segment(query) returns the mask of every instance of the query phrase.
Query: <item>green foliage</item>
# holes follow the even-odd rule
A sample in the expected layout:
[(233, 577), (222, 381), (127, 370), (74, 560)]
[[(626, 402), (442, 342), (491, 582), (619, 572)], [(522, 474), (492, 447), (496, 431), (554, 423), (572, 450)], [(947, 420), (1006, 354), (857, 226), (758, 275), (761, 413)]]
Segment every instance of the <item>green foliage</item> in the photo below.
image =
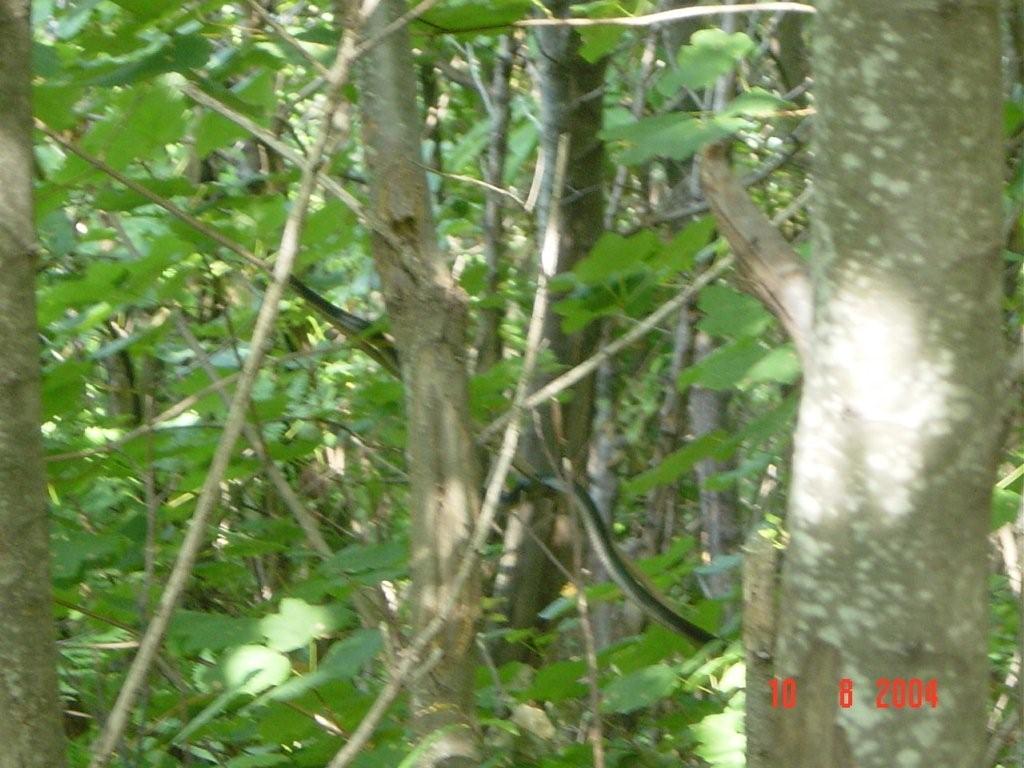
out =
[(696, 31), (692, 36), (690, 44), (683, 46), (679, 51), (676, 70), (670, 72), (659, 81), (658, 87), (661, 92), (670, 95), (680, 88), (698, 88), (712, 85), (719, 77), (728, 73), (746, 56), (756, 48), (756, 43), (745, 34), (740, 32), (730, 34), (718, 29), (704, 29)]
[[(292, 39), (257, 21), (247, 3), (150, 0), (34, 2), (34, 114), (45, 126), (184, 214), (190, 223), (93, 166), (41, 131), (36, 135), (36, 211), (40, 258), (37, 302), (43, 366), (43, 413), (63, 694), (68, 709), (89, 715), (70, 740), (69, 765), (83, 767), (180, 549), (227, 415), (226, 403), (246, 356), (268, 277), (209, 236), (217, 232), (271, 265), (296, 194), (300, 172), (222, 113), (191, 101), (182, 85), (190, 83), (300, 153), (308, 150), (324, 103), (312, 59), (329, 66), (337, 38), (328, 4), (281, 1), (272, 10)], [(248, 413), (274, 463), (332, 550), (322, 558), (277, 492), (252, 446), (239, 443), (229, 462), (217, 512), (124, 743), (122, 766), (222, 765), (231, 768), (324, 766), (357, 727), (390, 677), (392, 638), (362, 624), (360, 590), (378, 587), (396, 603), (398, 629), (409, 635), (410, 543), (404, 385), (344, 343), (296, 297), (288, 296)], [(562, 333), (601, 332), (614, 339), (686, 287), (725, 251), (706, 210), (678, 220), (660, 214), (693, 177), (691, 158), (710, 142), (738, 135), (736, 163), (753, 171), (777, 158), (795, 121), (762, 45), (773, 28), (763, 18), (741, 34), (699, 29), (676, 56), (656, 47), (657, 64), (640, 73), (644, 34), (624, 27), (582, 27), (578, 52), (586, 61), (611, 60), (603, 92), (573, 97), (603, 99), (602, 139), (608, 152), (606, 194), (617, 188), (618, 206), (588, 254), (551, 281), (552, 303)], [(775, 319), (728, 274), (704, 288), (688, 308), (689, 329), (712, 337), (711, 354), (671, 367), (675, 318), (616, 358), (607, 384), (619, 495), (613, 533), (627, 549), (641, 547), (649, 494), (666, 491), (676, 504), (678, 532), (691, 524), (701, 491), (735, 492), (745, 521), (778, 512), (788, 487), (789, 444), (802, 372)], [(485, 766), (591, 766), (579, 724), (591, 721), (590, 685), (597, 687), (609, 766), (743, 765), (741, 652), (726, 641), (702, 652), (659, 626), (631, 627), (616, 586), (587, 584), (587, 600), (614, 628), (591, 671), (583, 659), (576, 593), (570, 589), (543, 610), (544, 628), (486, 630), (490, 651), (529, 648), (532, 663), (478, 664), (478, 716), (492, 741)], [(421, 79), (437, 81), (435, 142), (444, 176), (431, 174), (439, 238), (467, 296), (474, 335), (484, 310), (499, 310), (504, 359), (473, 376), (471, 412), (480, 425), (504, 414), (519, 376), (536, 274), (536, 220), (514, 200), (534, 202), (542, 119), (532, 78), (544, 55), (530, 32), (512, 74), (507, 153), (502, 171), (504, 228), (496, 277), (481, 248), (488, 190), (477, 184), (495, 131), (477, 91), (494, 70), (496, 39), (511, 23), (543, 12), (534, 0), (445, 0), (411, 24)], [(371, 319), (385, 316), (366, 228), (351, 207), (320, 188), (302, 232), (298, 268), (304, 280), (339, 306)], [(690, 617), (719, 627), (724, 603), (704, 599), (698, 580), (739, 564), (728, 557), (702, 567), (695, 537), (677, 534), (657, 552), (642, 551), (637, 566)], [(725, 413), (719, 428), (696, 437), (682, 424), (671, 445), (662, 446), (661, 407), (672, 388), (685, 399), (696, 387), (721, 393)], [(413, 734), (403, 694), (355, 765), (388, 768), (412, 763), (427, 743)], [(324, 169), (368, 210), (357, 87), (347, 87), (351, 123)], [(804, 188), (803, 168), (783, 165), (750, 189), (765, 210), (783, 210)], [(998, 582), (993, 657), (1008, 669), (1018, 612), (1006, 583)], [(994, 529), (1020, 513), (1020, 455), (1008, 456), (991, 511)], [(572, 15), (598, 18), (646, 13), (652, 3), (600, 1), (573, 5)], [(705, 112), (707, 90), (728, 73), (737, 75), (737, 94), (718, 115)], [(543, 739), (513, 718), (516, 706), (531, 706), (552, 723), (554, 735)], [(1024, 111), (1010, 98), (1003, 114), (1007, 139), (1019, 138)], [(721, 463), (699, 489), (693, 469), (707, 458)], [(1006, 297), (1007, 327), (1020, 325), (1021, 297)], [(488, 547), (482, 571), (493, 575), (501, 550)], [(559, 372), (552, 348), (540, 356), (545, 375)], [(1019, 276), (1022, 255), (1008, 249), (1004, 267)], [(1007, 210), (1020, 203), (1020, 184), (1009, 184)], [(786, 235), (803, 236), (807, 219), (796, 216)], [(642, 104), (634, 104), (640, 76), (646, 85)], [(214, 389), (206, 366), (227, 383)]]

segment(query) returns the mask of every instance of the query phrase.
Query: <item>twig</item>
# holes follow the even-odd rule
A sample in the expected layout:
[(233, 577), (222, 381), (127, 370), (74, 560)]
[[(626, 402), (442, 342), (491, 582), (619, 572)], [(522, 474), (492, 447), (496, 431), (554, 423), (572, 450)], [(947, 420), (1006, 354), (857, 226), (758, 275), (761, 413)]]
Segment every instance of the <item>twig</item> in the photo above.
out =
[(423, 0), (419, 4), (383, 28), (377, 35), (364, 41), (357, 46), (355, 53), (356, 59), (378, 45), (387, 37), (418, 18), (439, 2), (439, 0)]
[(694, 6), (629, 17), (589, 18), (563, 18), (553, 17), (524, 19), (514, 22), (512, 26), (521, 27), (563, 26), (576, 27), (609, 26), (642, 27), (700, 17), (723, 14), (735, 14), (757, 12), (791, 12), (812, 14), (816, 12), (814, 6), (793, 2), (766, 2), (741, 4), (706, 6)]
[(255, 0), (247, 0), (248, 6), (286, 42), (304, 58), (316, 71), (322, 77), (326, 78), (328, 74), (327, 68), (308, 51), (289, 31)]

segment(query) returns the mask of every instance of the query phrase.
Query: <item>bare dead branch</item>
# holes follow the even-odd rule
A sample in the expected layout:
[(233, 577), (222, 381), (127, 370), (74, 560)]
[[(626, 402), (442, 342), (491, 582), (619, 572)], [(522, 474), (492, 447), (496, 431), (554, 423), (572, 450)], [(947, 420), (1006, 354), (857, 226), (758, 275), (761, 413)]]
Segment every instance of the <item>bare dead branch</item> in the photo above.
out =
[(778, 318), (796, 346), (802, 358), (807, 360), (812, 320), (812, 291), (807, 267), (763, 212), (755, 205), (730, 169), (724, 144), (715, 144), (705, 149), (700, 156), (701, 183), (716, 219), (721, 234), (726, 238), (737, 258), (745, 288), (763, 302)]

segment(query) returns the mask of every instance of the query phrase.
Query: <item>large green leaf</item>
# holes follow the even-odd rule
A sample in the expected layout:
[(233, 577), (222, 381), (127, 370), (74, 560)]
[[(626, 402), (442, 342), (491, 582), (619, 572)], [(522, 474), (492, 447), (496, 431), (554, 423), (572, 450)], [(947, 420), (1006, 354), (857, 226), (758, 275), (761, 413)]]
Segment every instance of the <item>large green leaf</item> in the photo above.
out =
[(734, 448), (734, 444), (728, 438), (728, 434), (721, 430), (717, 430), (699, 437), (666, 457), (661, 463), (626, 482), (623, 486), (623, 493), (628, 496), (635, 496), (645, 493), (655, 486), (672, 482), (691, 469), (699, 461), (706, 458), (726, 459)]
[(574, 266), (572, 272), (583, 284), (596, 284), (615, 279), (620, 279), (644, 269), (644, 262), (662, 247), (653, 231), (644, 230), (628, 238), (613, 232), (603, 234), (589, 254)]
[(743, 712), (737, 708), (731, 707), (724, 712), (710, 715), (694, 726), (693, 731), (699, 745), (694, 752), (715, 768), (743, 768), (746, 764), (744, 751), (746, 742), (743, 733)]
[(1004, 488), (998, 488), (994, 491), (992, 508), (991, 529), (994, 530), (1004, 525), (1012, 523), (1021, 513), (1022, 508), (1022, 496), (1015, 491)]
[(755, 364), (766, 356), (768, 349), (756, 338), (744, 337), (724, 344), (717, 348), (701, 360), (685, 369), (677, 379), (677, 385), (680, 390), (694, 384), (715, 390), (723, 390), (737, 385), (744, 379)]
[(281, 601), (278, 613), (264, 617), (260, 622), (260, 630), (266, 638), (270, 647), (280, 651), (289, 651), (306, 646), (311, 640), (328, 636), (351, 619), (351, 612), (346, 606), (339, 604), (324, 606), (311, 605), (303, 600), (292, 598), (285, 598)]
[(605, 711), (624, 714), (652, 705), (672, 695), (678, 685), (678, 676), (671, 667), (663, 664), (657, 664), (613, 679), (609, 684), (603, 687), (603, 697), (602, 706)]
[(699, 328), (709, 334), (716, 336), (732, 337), (753, 336), (761, 333), (772, 324), (772, 317), (758, 300), (723, 284), (714, 284), (703, 289), (700, 294), (697, 305), (703, 316), (698, 323)]
[(179, 610), (175, 615), (168, 632), (168, 639), (177, 644), (183, 653), (192, 653), (204, 650), (220, 650), (261, 639), (259, 620), (252, 618), (242, 618), (220, 614), (207, 613), (185, 610)]
[(186, 104), (181, 94), (160, 83), (151, 83), (124, 90), (111, 100), (107, 114), (82, 139), (82, 147), (117, 168), (123, 168), (132, 160), (144, 158), (152, 161), (153, 152), (158, 152), (157, 158), (161, 159), (164, 146), (182, 140), (187, 125)]
[(740, 118), (725, 116), (709, 119), (697, 118), (681, 113), (671, 113), (642, 119), (628, 124), (607, 128), (601, 132), (601, 137), (610, 142), (622, 142), (623, 148), (616, 159), (623, 164), (640, 164), (657, 157), (686, 161), (705, 145), (726, 137), (746, 123)]
[(538, 670), (533, 682), (524, 693), (525, 698), (555, 703), (576, 697), (585, 692), (586, 687), (581, 681), (586, 673), (585, 664), (581, 661), (558, 661), (547, 665)]
[(500, 34), (505, 32), (505, 25), (524, 17), (532, 6), (532, 0), (446, 0), (422, 15), (422, 22), (432, 28), (439, 28), (447, 32), (476, 31)]
[(157, 48), (89, 80), (88, 84), (106, 87), (125, 85), (150, 79), (158, 75), (170, 72), (185, 72), (202, 67), (207, 61), (213, 49), (211, 43), (200, 34), (171, 35)]
[(174, 0), (112, 0), (118, 5), (124, 8), (141, 20), (146, 21), (151, 21), (157, 18), (171, 10), (181, 8), (181, 3)]
[(658, 89), (664, 95), (673, 96), (681, 87), (700, 88), (712, 85), (717, 78), (731, 71), (739, 61), (756, 48), (756, 44), (749, 36), (740, 32), (729, 34), (718, 28), (698, 30), (691, 37), (691, 42), (680, 50), (676, 69), (667, 73), (659, 82)]

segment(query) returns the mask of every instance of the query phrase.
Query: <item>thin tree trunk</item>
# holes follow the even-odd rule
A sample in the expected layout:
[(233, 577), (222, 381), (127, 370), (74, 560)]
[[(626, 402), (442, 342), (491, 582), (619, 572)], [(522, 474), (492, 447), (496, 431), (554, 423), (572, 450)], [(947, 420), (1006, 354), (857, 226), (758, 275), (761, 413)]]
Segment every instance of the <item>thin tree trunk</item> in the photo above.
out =
[[(406, 391), (410, 496), (414, 629), (425, 627), (445, 599), (467, 546), (479, 505), (480, 480), (469, 415), (466, 361), (466, 304), (438, 247), (421, 157), (420, 119), (415, 92), (416, 81), (407, 30), (403, 27), (380, 39), (363, 60), (361, 102), (373, 214), (387, 230), (374, 236), (374, 255), (399, 352)], [(473, 705), (474, 638), (479, 599), (479, 582), (474, 577), (435, 643), (444, 655), (435, 669), (415, 682), (412, 699), (414, 725), (419, 734), (440, 734), (419, 766), (477, 766), (481, 763)], [(402, 13), (405, 4), (394, 0), (382, 0), (365, 23), (366, 36), (371, 39)]]
[[(601, 128), (605, 59), (591, 64), (579, 55), (580, 36), (569, 28), (545, 27), (538, 31), (543, 177), (537, 207), (537, 232), (544, 237), (553, 200), (559, 200), (557, 261), (538, 266), (550, 276), (566, 271), (588, 254), (603, 230), (604, 199), (603, 195), (604, 147), (597, 135)], [(517, 512), (534, 530), (531, 537), (521, 525), (510, 526), (505, 541), (506, 554), (495, 592), (503, 600), (510, 626), (517, 628), (536, 626), (539, 611), (558, 596), (564, 577), (551, 553), (566, 567), (570, 566), (569, 511), (564, 499), (523, 504)], [(520, 457), (540, 475), (561, 475), (563, 459), (569, 461), (575, 477), (585, 477), (594, 407), (594, 376), (589, 376), (574, 387), (572, 402), (538, 412), (538, 418), (524, 429)], [(565, 367), (571, 367), (592, 354), (600, 334), (600, 323), (594, 323), (579, 333), (568, 335), (561, 330), (561, 317), (549, 308), (544, 316), (544, 344)], [(555, 165), (561, 135), (568, 135), (568, 164), (563, 190), (554, 190)], [(555, 16), (567, 16), (569, 4), (566, 0), (549, 0), (545, 5)], [(502, 660), (523, 655), (514, 649), (498, 648), (495, 654)]]
[[(697, 461), (694, 472), (698, 487), (702, 549), (712, 563), (721, 556), (733, 553), (739, 542), (739, 526), (736, 516), (735, 496), (730, 489), (713, 490), (706, 487), (710, 478), (728, 468), (729, 464), (710, 458)], [(691, 431), (695, 439), (722, 428), (726, 400), (723, 393), (695, 385), (690, 390), (687, 403)], [(719, 598), (729, 595), (737, 581), (735, 571), (720, 571), (704, 578), (705, 590), (710, 597)], [(714, 345), (709, 335), (698, 330), (694, 343), (694, 363), (698, 362), (714, 351)]]
[[(682, 435), (682, 416), (684, 402), (676, 382), (691, 355), (692, 335), (689, 306), (684, 306), (678, 314), (672, 336), (672, 346), (670, 362), (663, 387), (662, 402), (658, 412), (657, 423), (658, 434), (650, 463), (651, 468), (658, 465), (678, 446)], [(659, 554), (672, 537), (675, 527), (679, 493), (678, 483), (656, 485), (649, 493), (646, 502), (644, 537), (644, 546), (649, 555)]]
[[(508, 145), (508, 134), (511, 111), (511, 76), (515, 54), (518, 46), (514, 37), (506, 35), (501, 38), (495, 59), (491, 81), (489, 115), (491, 134), (484, 171), (484, 181), (495, 187), (502, 188)], [(486, 194), (484, 226), (484, 251), (487, 270), (487, 289), (490, 297), (495, 297), (501, 282), (502, 261), (505, 253), (504, 197), (499, 191), (489, 190)], [(492, 305), (481, 310), (481, 324), (477, 349), (476, 371), (485, 371), (501, 359), (504, 351), (499, 329), (505, 312), (500, 306)]]
[[(776, 764), (797, 768), (876, 768), (932, 766), (977, 768), (983, 764), (987, 683), (986, 660), (988, 622), (986, 538), (998, 438), (1003, 358), (1000, 330), (1001, 175), (999, 5), (995, 0), (962, 3), (928, 0), (911, 4), (834, 0), (821, 3), (813, 50), (817, 109), (816, 202), (813, 219), (816, 310), (796, 439), (794, 482), (788, 519), (791, 541), (785, 560), (776, 676), (797, 679), (798, 708), (778, 711)], [(875, 707), (879, 679), (937, 681), (939, 706), (901, 709)], [(853, 707), (839, 707), (838, 689), (844, 678), (853, 683)]]
[(61, 709), (57, 693), (57, 657), (53, 624), (44, 471), (42, 457), (39, 355), (34, 292), (36, 263), (32, 194), (32, 132), (30, 96), (30, 4), (22, 0), (0, 0), (0, 108), (4, 114), (0, 140), (0, 287), (0, 347), (4, 361), (0, 369), (0, 768), (59, 768), (65, 764)]

